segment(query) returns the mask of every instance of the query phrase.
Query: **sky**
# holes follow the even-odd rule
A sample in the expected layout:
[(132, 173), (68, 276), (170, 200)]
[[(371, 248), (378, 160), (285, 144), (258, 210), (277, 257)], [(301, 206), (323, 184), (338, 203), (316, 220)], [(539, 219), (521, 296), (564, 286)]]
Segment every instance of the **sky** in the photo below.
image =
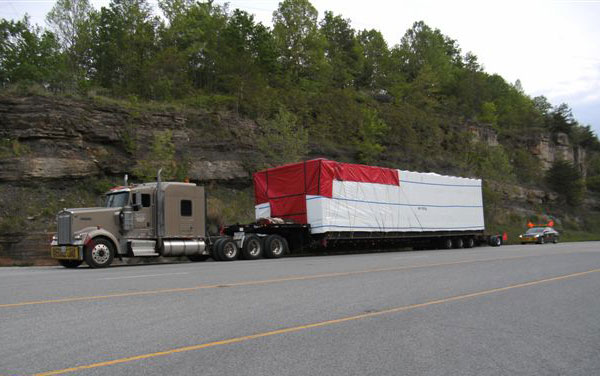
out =
[[(545, 95), (553, 106), (565, 102), (572, 108), (575, 119), (582, 125), (590, 125), (600, 136), (600, 0), (516, 0), (371, 0), (367, 1), (341, 0), (311, 0), (321, 18), (326, 10), (349, 19), (356, 30), (373, 29), (381, 31), (390, 47), (400, 42), (401, 38), (414, 22), (422, 20), (431, 27), (440, 29), (442, 33), (457, 41), (464, 54), (469, 51), (475, 54), (487, 73), (497, 73), (513, 84), (519, 78), (526, 94), (532, 96)], [(50, 0), (0, 0), (0, 18), (17, 19), (28, 13), (33, 23), (45, 26), (45, 16), (55, 3)], [(254, 14), (257, 20), (270, 27), (273, 12), (278, 6), (279, 0), (230, 0), (229, 5), (230, 9), (240, 8)], [(109, 0), (90, 0), (96, 9), (108, 5)], [(156, 9), (156, 0), (150, 0)], [(225, 1), (215, 0), (220, 5)]]

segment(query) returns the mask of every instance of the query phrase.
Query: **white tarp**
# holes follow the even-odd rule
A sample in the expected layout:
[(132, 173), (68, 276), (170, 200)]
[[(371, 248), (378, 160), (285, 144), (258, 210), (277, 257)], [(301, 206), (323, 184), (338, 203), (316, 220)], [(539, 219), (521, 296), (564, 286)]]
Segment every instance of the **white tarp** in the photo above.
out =
[(429, 173), (421, 173), (399, 170), (400, 186), (380, 184), (334, 180), (332, 198), (310, 195), (306, 196), (307, 212), (307, 219), (313, 233), (350, 231), (399, 232), (483, 230), (484, 224), (481, 180), (445, 176)]

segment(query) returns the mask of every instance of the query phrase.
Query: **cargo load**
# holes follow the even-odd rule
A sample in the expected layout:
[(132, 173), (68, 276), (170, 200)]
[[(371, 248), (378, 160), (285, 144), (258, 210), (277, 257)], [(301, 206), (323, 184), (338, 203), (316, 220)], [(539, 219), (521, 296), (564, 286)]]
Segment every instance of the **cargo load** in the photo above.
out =
[(417, 232), (484, 231), (482, 180), (441, 175), (433, 173), (423, 173), (387, 168), (337, 162), (324, 159), (317, 159), (269, 169), (255, 173), (253, 177), (255, 193), (255, 218), (278, 217), (300, 224), (309, 224), (312, 235), (331, 232)]

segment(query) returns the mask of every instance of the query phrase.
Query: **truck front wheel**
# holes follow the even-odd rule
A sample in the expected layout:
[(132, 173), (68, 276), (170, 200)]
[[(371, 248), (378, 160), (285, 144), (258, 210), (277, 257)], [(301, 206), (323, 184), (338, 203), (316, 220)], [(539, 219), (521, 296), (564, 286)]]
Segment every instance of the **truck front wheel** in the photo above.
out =
[(102, 238), (94, 238), (86, 245), (84, 253), (84, 258), (87, 264), (92, 268), (101, 268), (109, 266), (113, 260), (115, 251), (112, 242), (106, 239)]
[(264, 251), (264, 256), (267, 258), (278, 258), (282, 256), (288, 252), (288, 244), (285, 238), (278, 235), (270, 235), (265, 239), (264, 246), (265, 244)]

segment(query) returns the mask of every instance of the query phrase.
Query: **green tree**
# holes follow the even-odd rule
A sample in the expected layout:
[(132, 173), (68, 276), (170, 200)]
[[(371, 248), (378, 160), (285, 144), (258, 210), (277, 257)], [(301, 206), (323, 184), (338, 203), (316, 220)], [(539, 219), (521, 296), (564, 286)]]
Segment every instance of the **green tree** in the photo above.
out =
[(85, 86), (86, 80), (90, 77), (93, 65), (92, 46), (93, 31), (97, 20), (97, 14), (90, 4), (88, 0), (58, 0), (46, 17), (46, 22), (55, 33), (62, 47), (63, 52), (67, 55), (69, 81), (64, 84), (73, 87), (77, 86), (81, 87)]
[(518, 149), (511, 153), (511, 161), (518, 179), (521, 183), (534, 184), (540, 183), (543, 176), (541, 163), (539, 159), (526, 150)]
[(435, 71), (442, 85), (446, 86), (451, 84), (455, 78), (456, 68), (462, 66), (462, 59), (460, 53), (460, 49), (456, 41), (442, 34), (439, 29), (432, 29), (422, 21), (414, 23), (412, 27), (406, 31), (405, 35), (402, 37), (400, 46), (396, 47), (399, 53), (398, 56), (402, 62), (404, 72), (410, 81), (414, 80), (421, 72), (425, 65), (435, 67)]
[(261, 126), (262, 135), (258, 138), (257, 143), (258, 148), (266, 159), (266, 165), (274, 166), (300, 160), (308, 153), (308, 132), (299, 124), (296, 116), (283, 108), (280, 108), (272, 119), (258, 122)]
[(377, 111), (372, 109), (364, 109), (362, 112), (362, 120), (359, 126), (356, 144), (358, 153), (358, 157), (361, 163), (369, 164), (374, 163), (379, 156), (385, 151), (385, 147), (381, 145), (381, 144), (390, 128), (387, 125), (383, 120), (379, 118)]
[(382, 89), (387, 87), (389, 72), (388, 73), (389, 65), (390, 53), (386, 42), (382, 34), (376, 30), (372, 29), (362, 31), (358, 34), (357, 39), (360, 44), (363, 56), (360, 73), (357, 79), (357, 86), (372, 89)]
[(473, 142), (467, 153), (467, 163), (470, 168), (477, 176), (503, 182), (510, 182), (515, 180), (514, 169), (504, 147), (500, 145), (496, 146), (490, 146), (484, 143), (478, 142)]
[(546, 180), (550, 188), (561, 195), (569, 205), (578, 206), (583, 202), (585, 187), (581, 174), (577, 167), (571, 163), (563, 160), (557, 160), (546, 173)]
[(154, 79), (151, 74), (150, 67), (156, 52), (156, 31), (159, 21), (152, 13), (152, 9), (146, 0), (112, 0), (108, 8), (102, 7), (99, 15), (93, 50), (93, 54), (95, 61), (95, 77), (102, 87), (112, 89), (116, 95), (132, 94), (143, 97), (152, 98), (151, 84)]
[(63, 57), (60, 52), (60, 46), (54, 34), (48, 31), (42, 31), (39, 27), (30, 25), (26, 15), (22, 20), (16, 21), (0, 20), (0, 82), (3, 86), (20, 82), (33, 82), (47, 86), (53, 89), (59, 87), (65, 72), (65, 66)]
[(177, 59), (173, 63), (182, 62), (184, 66), (174, 66), (169, 70), (176, 73), (185, 72), (192, 88), (206, 90), (210, 92), (217, 92), (223, 89), (223, 81), (219, 71), (219, 67), (223, 59), (223, 51), (228, 47), (223, 39), (224, 30), (227, 24), (227, 18), (226, 9), (211, 2), (196, 2), (191, 4), (187, 2), (172, 2), (178, 6), (172, 6), (172, 10), (166, 10), (165, 2), (161, 3), (163, 11), (170, 20), (169, 26), (161, 29), (160, 36), (160, 44), (163, 49), (170, 48), (173, 54), (177, 54)]
[(554, 108), (550, 115), (550, 122), (549, 126), (551, 131), (554, 133), (560, 132), (565, 134), (570, 135), (576, 123), (573, 117), (571, 108), (565, 103), (563, 103), (558, 106)]
[(354, 85), (356, 79), (361, 69), (362, 59), (361, 46), (356, 39), (354, 29), (351, 28), (350, 21), (341, 17), (340, 15), (334, 16), (332, 12), (326, 11), (323, 19), (320, 24), (320, 30), (326, 39), (325, 52), (326, 58), (332, 71), (332, 83), (334, 87), (342, 88)]
[(190, 8), (194, 5), (194, 0), (158, 0), (158, 5), (163, 14), (167, 20), (171, 23), (178, 17), (183, 15), (188, 12)]
[(275, 45), (272, 35), (264, 25), (255, 23), (254, 17), (243, 11), (236, 9), (229, 17), (222, 34), (222, 40), (217, 69), (221, 78), (224, 90), (236, 96), (236, 110), (246, 103), (251, 103), (253, 108), (261, 108), (261, 101), (269, 101), (262, 94), (273, 75), (278, 73), (277, 57)]
[(300, 78), (316, 79), (324, 67), (324, 41), (317, 27), (317, 21), (318, 13), (315, 7), (307, 0), (284, 0), (273, 14), (273, 33), (281, 58), (283, 69), (293, 82), (297, 82)]
[(492, 102), (484, 102), (481, 107), (481, 112), (479, 116), (478, 115), (478, 120), (481, 122), (490, 124), (494, 126), (496, 125), (498, 120), (497, 111), (496, 105)]

